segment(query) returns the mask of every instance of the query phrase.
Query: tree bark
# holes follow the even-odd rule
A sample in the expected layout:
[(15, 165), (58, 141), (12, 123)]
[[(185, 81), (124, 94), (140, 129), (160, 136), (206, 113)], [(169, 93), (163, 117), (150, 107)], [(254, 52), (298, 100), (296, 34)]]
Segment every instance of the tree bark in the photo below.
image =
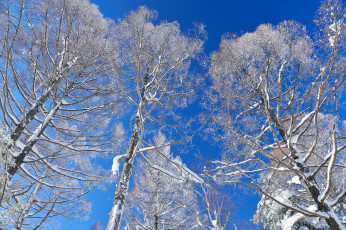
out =
[[(132, 133), (130, 144), (126, 154), (126, 158), (124, 166), (122, 171), (120, 180), (115, 193), (115, 196), (109, 220), (107, 227), (107, 230), (117, 230), (119, 229), (122, 216), (124, 203), (128, 192), (128, 187), (131, 174), (133, 160), (136, 155), (135, 151), (139, 141), (139, 135), (141, 126), (140, 117), (140, 107), (138, 110), (135, 120), (134, 127)], [(143, 86), (141, 90), (140, 98), (140, 102), (145, 102), (145, 94), (146, 86), (148, 82), (149, 76), (145, 76), (143, 79)]]
[[(329, 216), (329, 218), (325, 218), (325, 220), (331, 229), (332, 230), (344, 230), (333, 216), (337, 216), (335, 214), (331, 216), (330, 212), (334, 213), (334, 210), (328, 205), (324, 202), (319, 201), (319, 197), (321, 193), (316, 184), (314, 182), (313, 184), (309, 186), (306, 182), (306, 184), (313, 199), (317, 205), (319, 211), (324, 212)], [(277, 118), (277, 115), (274, 114), (274, 112), (270, 106), (269, 102), (265, 103), (266, 101), (262, 93), (258, 90), (256, 90), (256, 93), (260, 96), (262, 103), (265, 107), (270, 118), (275, 125), (279, 132), (283, 140), (292, 154), (293, 159), (296, 160), (298, 159), (297, 152), (296, 154), (296, 149), (292, 148), (293, 147), (288, 144), (288, 142), (284, 129)], [(299, 162), (295, 162), (299, 169), (302, 173), (306, 173), (309, 172), (309, 169)], [(308, 181), (312, 182), (314, 181), (314, 177), (308, 177)]]
[[(26, 126), (33, 120), (39, 109), (48, 99), (50, 93), (57, 87), (63, 77), (60, 73), (52, 82), (50, 82), (51, 87), (48, 88), (38, 99), (30, 109), (25, 115), (19, 124), (17, 124), (15, 129), (11, 135), (11, 139), (15, 142), (18, 140)], [(12, 147), (11, 145), (10, 148)]]
[(22, 229), (22, 226), (30, 209), (35, 201), (36, 198), (41, 188), (42, 184), (40, 183), (38, 183), (34, 191), (31, 195), (26, 204), (25, 205), (24, 209), (22, 211), (19, 216), (15, 227), (14, 230), (18, 230)]
[(18, 170), (20, 166), (24, 161), (25, 158), (31, 150), (34, 145), (36, 144), (37, 140), (45, 130), (52, 119), (52, 118), (58, 110), (61, 104), (61, 100), (47, 116), (43, 122), (34, 132), (30, 138), (27, 142), (25, 146), (22, 150), (19, 155), (14, 158), (15, 163), (14, 165), (9, 167), (7, 171), (9, 180), (11, 180), (15, 174)]
[[(13, 179), (12, 178), (18, 170), (20, 166), (24, 161), (25, 158), (31, 150), (34, 145), (36, 144), (37, 140), (42, 134), (49, 124), (53, 117), (60, 108), (62, 101), (68, 92), (73, 89), (74, 85), (74, 81), (67, 87), (67, 88), (64, 94), (60, 99), (60, 100), (52, 110), (48, 114), (43, 122), (34, 132), (30, 138), (26, 143), (20, 154), (18, 156), (14, 157), (15, 165), (9, 167), (7, 171), (9, 176), (9, 180)], [(25, 128), (28, 125), (38, 112), (39, 108), (48, 100), (49, 95), (54, 89), (58, 87), (63, 75), (60, 74), (51, 82), (52, 86), (48, 88), (45, 92), (35, 103), (30, 110), (26, 114), (23, 119), (16, 127), (14, 131), (11, 135), (11, 139), (15, 142), (17, 141)], [(12, 145), (7, 148), (12, 148)]]
[(154, 215), (155, 222), (154, 225), (154, 229), (157, 230), (158, 230), (158, 215)]
[(128, 192), (128, 187), (131, 174), (133, 158), (135, 157), (135, 150), (138, 143), (139, 138), (140, 122), (139, 115), (137, 115), (132, 135), (130, 144), (128, 150), (126, 154), (126, 158), (124, 166), (122, 171), (120, 180), (116, 190), (115, 196), (113, 204), (112, 209), (107, 227), (107, 230), (117, 230), (119, 229), (122, 216), (124, 203)]

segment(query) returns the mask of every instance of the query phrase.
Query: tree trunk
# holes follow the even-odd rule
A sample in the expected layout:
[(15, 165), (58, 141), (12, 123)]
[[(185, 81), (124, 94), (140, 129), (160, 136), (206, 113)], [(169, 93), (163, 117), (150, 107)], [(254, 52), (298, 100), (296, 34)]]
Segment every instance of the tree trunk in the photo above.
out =
[[(309, 190), (312, 196), (312, 197), (316, 203), (319, 211), (324, 212), (327, 214), (328, 214), (329, 218), (325, 218), (325, 220), (330, 228), (332, 230), (345, 230), (345, 228), (343, 228), (342, 224), (337, 222), (337, 220), (333, 217), (335, 216), (336, 218), (336, 215), (331, 207), (324, 202), (320, 202), (318, 197), (320, 196), (320, 191), (316, 186), (313, 186), (309, 187)], [(332, 216), (331, 214), (332, 212)]]
[(22, 211), (19, 216), (15, 227), (14, 230), (18, 230), (22, 229), (22, 226), (30, 209), (35, 201), (36, 197), (40, 190), (42, 185), (41, 183), (38, 183), (34, 191), (33, 192), (25, 205), (24, 209)]
[(158, 215), (154, 215), (155, 222), (154, 225), (154, 230), (158, 230)]
[[(136, 154), (136, 148), (138, 144), (139, 140), (139, 135), (141, 126), (140, 117), (140, 106), (135, 119), (134, 127), (132, 133), (130, 144), (126, 154), (126, 158), (124, 166), (122, 171), (120, 180), (116, 190), (113, 204), (112, 209), (107, 227), (107, 230), (117, 230), (119, 229), (123, 211), (124, 207), (124, 203), (128, 192), (128, 187), (131, 174), (133, 160)], [(141, 102), (145, 101), (145, 94), (146, 86), (148, 82), (149, 77), (148, 75), (143, 78), (143, 86), (141, 90), (140, 101)]]
[(121, 175), (120, 181), (117, 187), (114, 200), (112, 209), (107, 227), (107, 230), (118, 230), (120, 226), (121, 219), (124, 207), (124, 203), (128, 192), (128, 187), (131, 174), (132, 167), (132, 163), (135, 156), (135, 150), (138, 143), (140, 127), (139, 128), (140, 122), (139, 115), (137, 115), (133, 131), (129, 148), (126, 154), (126, 158), (124, 166)]
[[(62, 78), (62, 74), (60, 74), (49, 84), (51, 85), (37, 100), (25, 115), (19, 124), (16, 124), (16, 128), (15, 129), (11, 135), (11, 139), (15, 142), (18, 140), (26, 126), (33, 120), (35, 116), (38, 112), (39, 108), (47, 101), (50, 94), (59, 84)], [(8, 147), (11, 148), (11, 147), (12, 146)]]
[[(75, 84), (74, 79), (71, 84), (67, 87), (63, 95), (55, 106), (48, 114), (40, 126), (34, 131), (32, 135), (26, 143), (20, 154), (18, 156), (14, 157), (15, 165), (10, 167), (7, 171), (9, 176), (10, 181), (14, 175), (18, 170), (19, 166), (23, 163), (25, 158), (35, 144), (36, 144), (37, 140), (42, 134), (47, 127), (50, 122), (53, 118), (53, 117), (60, 108), (62, 101), (65, 97), (73, 88)], [(39, 98), (28, 112), (23, 119), (16, 127), (14, 131), (11, 136), (13, 142), (17, 141), (22, 133), (27, 124), (33, 119), (38, 112), (39, 109), (48, 99), (49, 94), (57, 87), (62, 78), (62, 74), (59, 74), (51, 83), (53, 85), (47, 89), (43, 95)], [(12, 146), (7, 147), (10, 149)]]
[[(324, 212), (328, 214), (329, 218), (325, 218), (325, 220), (331, 229), (332, 230), (343, 230), (346, 228), (343, 228), (342, 224), (337, 221), (334, 217), (335, 216), (336, 216), (333, 209), (328, 205), (324, 202), (319, 201), (319, 197), (321, 193), (319, 189), (318, 190), (318, 186), (313, 183), (313, 185), (309, 186), (306, 184), (313, 199), (317, 205), (319, 211)], [(263, 97), (263, 93), (256, 89), (256, 93), (260, 96), (262, 103), (267, 111), (267, 113), (277, 129), (278, 129), (282, 139), (288, 147), (292, 155), (293, 159), (297, 160), (298, 158), (296, 149), (291, 147), (288, 143), (288, 141), (283, 127), (280, 123), (271, 107), (270, 106), (269, 102), (266, 101), (264, 95)], [(299, 162), (295, 162), (299, 169), (303, 174), (309, 172), (309, 169)], [(308, 177), (309, 181), (313, 182), (314, 178), (312, 177)], [(332, 215), (330, 214), (332, 211)]]
[(61, 103), (61, 100), (50, 112), (46, 117), (42, 124), (34, 131), (32, 135), (26, 143), (25, 147), (22, 150), (18, 156), (16, 156), (14, 160), (15, 162), (14, 166), (10, 166), (7, 171), (9, 179), (10, 181), (14, 175), (18, 170), (20, 166), (24, 161), (25, 158), (31, 150), (32, 148), (36, 143), (38, 139), (47, 127), (53, 117), (60, 107)]

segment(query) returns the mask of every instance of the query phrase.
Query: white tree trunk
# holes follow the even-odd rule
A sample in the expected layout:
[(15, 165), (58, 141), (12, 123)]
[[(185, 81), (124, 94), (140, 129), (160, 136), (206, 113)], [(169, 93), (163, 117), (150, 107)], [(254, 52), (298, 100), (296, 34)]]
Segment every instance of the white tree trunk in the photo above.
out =
[(107, 230), (117, 230), (119, 229), (122, 216), (124, 208), (124, 204), (128, 191), (128, 187), (131, 174), (133, 160), (136, 154), (136, 151), (139, 139), (140, 124), (139, 113), (136, 118), (134, 127), (129, 148), (127, 152), (124, 166), (122, 170), (121, 177), (119, 183), (117, 187), (113, 204), (112, 209), (107, 227)]
[(18, 218), (16, 225), (14, 229), (16, 230), (20, 230), (26, 218), (28, 213), (32, 206), (41, 188), (42, 184), (40, 183), (38, 183), (34, 191), (33, 192), (25, 205), (24, 209), (23, 209)]

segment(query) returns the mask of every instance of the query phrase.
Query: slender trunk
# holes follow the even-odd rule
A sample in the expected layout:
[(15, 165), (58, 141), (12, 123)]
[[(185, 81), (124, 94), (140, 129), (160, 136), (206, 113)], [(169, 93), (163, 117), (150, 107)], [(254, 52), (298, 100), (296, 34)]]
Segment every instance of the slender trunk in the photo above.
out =
[(59, 108), (61, 104), (61, 100), (50, 112), (46, 117), (42, 124), (37, 128), (29, 139), (26, 143), (25, 147), (22, 150), (19, 155), (15, 157), (15, 163), (14, 165), (9, 167), (7, 171), (8, 173), (9, 180), (11, 180), (14, 175), (18, 170), (20, 166), (24, 161), (25, 158), (31, 150), (32, 147), (36, 144), (37, 140), (41, 135), (47, 127), (50, 122), (55, 114)]
[(120, 180), (116, 190), (115, 196), (112, 209), (107, 227), (107, 230), (117, 230), (119, 229), (123, 211), (124, 202), (128, 192), (128, 187), (131, 174), (132, 167), (132, 163), (135, 156), (135, 150), (138, 143), (139, 137), (139, 120), (139, 115), (137, 115), (133, 131), (129, 148), (127, 152), (126, 157), (125, 163), (122, 171)]
[(154, 217), (155, 221), (154, 226), (154, 230), (158, 230), (158, 215), (155, 214)]
[(15, 227), (14, 230), (20, 230), (23, 224), (30, 209), (35, 201), (36, 197), (40, 190), (42, 185), (41, 183), (38, 183), (34, 191), (31, 195), (26, 204), (24, 208), (19, 216)]
[[(24, 116), (20, 123), (16, 124), (15, 128), (11, 135), (11, 139), (13, 140), (13, 143), (15, 143), (23, 133), (23, 132), (26, 127), (34, 118), (38, 112), (40, 107), (48, 100), (49, 95), (53, 89), (57, 87), (63, 77), (60, 73), (50, 84), (52, 85), (41, 95)], [(15, 164), (14, 166), (10, 166), (7, 170), (9, 180), (11, 180), (14, 175), (17, 171), (19, 167), (23, 162), (25, 157), (37, 141), (31, 137), (21, 152), (18, 156), (14, 157)], [(45, 120), (46, 124), (41, 125), (37, 128), (32, 136), (39, 137), (47, 126), (50, 121)], [(13, 145), (9, 145), (7, 149), (11, 149)], [(53, 112), (55, 113), (58, 108)], [(60, 101), (59, 107), (61, 103)], [(1, 203), (2, 198), (0, 202)]]
[(312, 196), (312, 197), (316, 203), (319, 211), (326, 213), (329, 217), (330, 218), (325, 218), (325, 220), (330, 228), (332, 229), (330, 230), (345, 230), (345, 229), (340, 222), (338, 224), (338, 220), (334, 218), (337, 217), (334, 211), (330, 205), (328, 205), (324, 202), (319, 201), (320, 192), (318, 188), (316, 186), (313, 186), (309, 187), (309, 190)]
[[(51, 86), (47, 89), (45, 91), (37, 100), (25, 115), (19, 124), (16, 125), (15, 129), (11, 135), (11, 139), (15, 142), (18, 140), (26, 126), (33, 120), (35, 116), (38, 112), (40, 107), (47, 101), (50, 93), (57, 87), (63, 77), (60, 73), (50, 84)], [(11, 148), (12, 146), (8, 147)]]
[(341, 226), (341, 222), (339, 226), (339, 224), (336, 220), (335, 218), (331, 217), (327, 219), (326, 220), (327, 223), (331, 229), (332, 230), (345, 230), (345, 228)]
[[(45, 130), (55, 114), (60, 108), (62, 101), (65, 97), (73, 88), (75, 84), (75, 80), (81, 75), (77, 75), (76, 77), (66, 89), (63, 96), (61, 97), (59, 101), (56, 105), (48, 114), (42, 123), (34, 132), (27, 142), (19, 155), (14, 157), (15, 165), (10, 167), (7, 171), (9, 176), (10, 181), (14, 175), (18, 170), (19, 166), (23, 163), (25, 158), (31, 150), (34, 145), (36, 144), (37, 140)], [(21, 122), (17, 126), (11, 136), (13, 142), (17, 141), (26, 126), (35, 116), (38, 112), (39, 108), (47, 101), (49, 95), (59, 84), (62, 79), (63, 74), (59, 74), (51, 83), (52, 85), (45, 92), (35, 103), (25, 116)], [(13, 146), (9, 146), (9, 150), (10, 148)]]
[[(128, 187), (131, 174), (133, 160), (136, 155), (136, 148), (138, 144), (139, 140), (139, 135), (141, 126), (140, 119), (140, 108), (138, 108), (137, 117), (136, 115), (134, 127), (132, 133), (130, 144), (126, 154), (126, 158), (124, 166), (121, 175), (119, 183), (116, 190), (113, 204), (112, 209), (107, 227), (107, 230), (117, 230), (120, 228), (120, 224), (124, 207), (124, 203), (128, 192)], [(140, 103), (145, 101), (145, 92), (149, 77), (145, 76), (143, 80), (143, 86), (141, 90)]]

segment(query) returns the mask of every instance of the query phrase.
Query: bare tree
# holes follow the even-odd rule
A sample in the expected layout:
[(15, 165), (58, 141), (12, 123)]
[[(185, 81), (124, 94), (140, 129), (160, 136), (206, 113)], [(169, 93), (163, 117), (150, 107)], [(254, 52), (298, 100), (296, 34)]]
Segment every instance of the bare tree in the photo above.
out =
[[(107, 230), (119, 229), (120, 224), (134, 160), (138, 154), (164, 146), (152, 146), (145, 139), (152, 136), (152, 130), (160, 130), (164, 133), (170, 133), (177, 138), (188, 134), (179, 133), (177, 128), (185, 126), (177, 120), (181, 117), (176, 114), (179, 108), (185, 107), (188, 102), (189, 97), (193, 92), (195, 84), (199, 79), (188, 74), (189, 67), (191, 58), (195, 57), (202, 49), (203, 41), (199, 39), (204, 29), (201, 25), (194, 36), (185, 36), (180, 31), (178, 23), (171, 23), (163, 22), (154, 26), (153, 21), (156, 16), (156, 11), (151, 11), (144, 7), (141, 7), (135, 11), (130, 13), (116, 25), (116, 47), (119, 51), (119, 64), (113, 66), (116, 84), (120, 87), (125, 98), (133, 108), (131, 137), (128, 142), (129, 146), (125, 154), (116, 156), (114, 161), (117, 165), (121, 159), (126, 158), (120, 173), (120, 179), (116, 189), (114, 201), (108, 224)], [(178, 141), (165, 144), (170, 145)], [(178, 140), (182, 141), (184, 137)]]
[[(76, 211), (68, 210), (67, 205), (71, 209), (78, 199), (97, 185), (101, 181), (102, 171), (91, 166), (93, 153), (105, 151), (100, 147), (107, 143), (107, 135), (101, 132), (110, 120), (106, 115), (105, 98), (109, 73), (108, 56), (110, 49), (109, 42), (106, 38), (109, 23), (92, 3), (86, 0), (57, 0), (51, 1), (21, 0), (15, 1), (3, 0), (1, 4), (0, 16), (1, 36), (0, 72), (1, 76), (0, 106), (2, 119), (10, 131), (12, 143), (9, 147), (11, 162), (4, 166), (5, 176), (17, 185), (13, 192), (14, 201), (23, 208), (17, 214), (16, 228), (20, 229), (27, 218), (38, 221), (37, 227), (50, 216), (74, 214), (78, 217), (82, 202), (75, 206)], [(88, 211), (88, 204), (84, 207)], [(0, 194), (6, 189), (2, 188)]]
[[(133, 229), (201, 229), (202, 226), (199, 225), (197, 220), (198, 212), (198, 201), (193, 189), (193, 184), (187, 180), (186, 173), (179, 167), (173, 164), (172, 161), (181, 161), (178, 157), (174, 158), (170, 152), (170, 147), (168, 146), (160, 150), (161, 153), (154, 151), (143, 153), (143, 157), (139, 160), (138, 165), (135, 169), (135, 176), (134, 174), (135, 185), (129, 194), (125, 203), (126, 206), (124, 214), (126, 225)], [(162, 145), (168, 141), (160, 132), (154, 139), (155, 146)]]
[[(7, 210), (11, 202), (12, 194), (12, 187), (11, 183), (9, 183), (4, 166), (10, 163), (11, 161), (8, 154), (9, 150), (8, 151), (8, 146), (13, 144), (12, 143), (11, 138), (6, 127), (3, 125), (0, 126), (0, 167), (1, 165), (0, 171), (1, 173), (0, 178), (0, 182), (1, 188), (3, 188), (1, 195), (1, 200), (4, 200), (3, 205)], [(0, 223), (5, 222), (9, 222), (11, 221), (11, 217), (16, 209), (12, 209), (11, 212), (7, 212), (1, 211), (0, 214), (1, 218)]]
[(200, 202), (198, 207), (201, 213), (202, 214), (206, 214), (207, 218), (200, 220), (201, 224), (204, 228), (202, 229), (207, 229), (224, 230), (234, 226), (231, 225), (232, 222), (231, 219), (236, 209), (233, 201), (234, 197), (230, 196), (229, 191), (224, 187), (220, 184), (216, 183), (212, 177), (212, 174), (210, 166), (204, 168), (203, 175), (204, 183), (200, 183), (196, 188), (196, 193), (198, 194)]
[(343, 89), (345, 77), (345, 22), (344, 24), (345, 8), (341, 1), (328, 0), (323, 2), (319, 12), (318, 22), (323, 31), (315, 43), (307, 34), (303, 26), (295, 22), (284, 22), (277, 26), (267, 25), (260, 25), (255, 32), (245, 34), (240, 37), (223, 38), (219, 51), (212, 55), (210, 73), (213, 79), (213, 87), (217, 93), (213, 100), (218, 103), (219, 112), (213, 120), (224, 128), (225, 132), (222, 140), (229, 148), (221, 161), (216, 161), (219, 179), (227, 183), (240, 183), (255, 189), (264, 195), (264, 199), (281, 206), (290, 211), (281, 222), (281, 229), (291, 229), (299, 220), (309, 217), (321, 218), (331, 230), (345, 229), (344, 212), (342, 207), (346, 194), (345, 173), (345, 135), (343, 131), (345, 123), (340, 115), (340, 104), (343, 100)]

